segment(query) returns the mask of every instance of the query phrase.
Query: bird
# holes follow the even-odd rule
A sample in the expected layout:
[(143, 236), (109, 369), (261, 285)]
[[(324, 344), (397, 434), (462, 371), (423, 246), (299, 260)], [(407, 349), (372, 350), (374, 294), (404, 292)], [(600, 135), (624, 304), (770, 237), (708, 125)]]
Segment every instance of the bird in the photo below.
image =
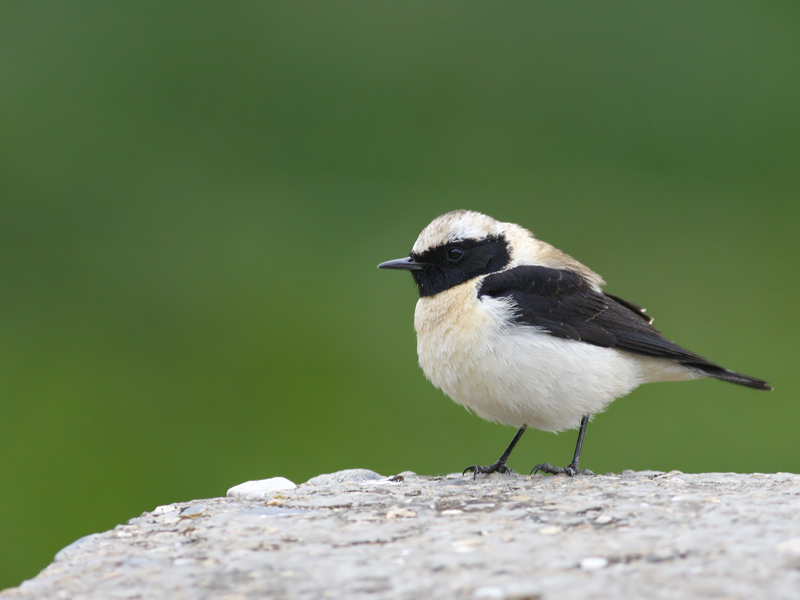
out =
[(422, 230), (407, 257), (380, 263), (377, 268), (410, 271), (420, 293), (414, 317), (419, 365), (429, 381), (457, 403), (483, 419), (518, 428), (510, 444), (494, 464), (468, 466), (462, 474), (514, 473), (506, 463), (527, 427), (552, 432), (578, 428), (578, 437), (572, 461), (565, 468), (539, 462), (531, 471), (560, 475), (593, 475), (592, 471), (580, 468), (580, 457), (588, 422), (615, 400), (644, 383), (713, 378), (759, 390), (772, 390), (766, 381), (731, 371), (668, 340), (652, 324), (653, 320), (642, 307), (601, 290), (606, 282), (597, 273), (519, 225), (500, 221), (476, 211), (456, 210), (437, 217)]

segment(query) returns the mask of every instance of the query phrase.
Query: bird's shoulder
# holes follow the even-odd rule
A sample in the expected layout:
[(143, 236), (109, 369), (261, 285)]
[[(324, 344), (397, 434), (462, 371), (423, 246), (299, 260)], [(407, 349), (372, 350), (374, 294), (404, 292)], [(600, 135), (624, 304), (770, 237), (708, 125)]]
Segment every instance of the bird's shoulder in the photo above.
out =
[(557, 315), (577, 319), (591, 319), (602, 313), (611, 312), (641, 320), (648, 324), (652, 323), (652, 319), (642, 307), (613, 295), (605, 293), (578, 273), (568, 270), (535, 265), (524, 265), (488, 275), (482, 280), (477, 289), (478, 297), (511, 297), (523, 308), (540, 310), (543, 314)]
[(478, 289), (478, 297), (508, 298), (516, 306), (515, 323), (535, 326), (559, 337), (580, 340), (584, 337), (578, 329), (609, 309), (609, 304), (604, 295), (578, 274), (569, 270), (531, 265), (523, 265), (488, 275), (483, 280)]

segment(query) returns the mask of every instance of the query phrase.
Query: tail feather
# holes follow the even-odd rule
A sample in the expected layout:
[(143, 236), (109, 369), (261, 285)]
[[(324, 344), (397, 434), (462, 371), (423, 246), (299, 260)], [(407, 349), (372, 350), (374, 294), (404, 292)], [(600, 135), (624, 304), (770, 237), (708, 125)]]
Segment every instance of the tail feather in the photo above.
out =
[(683, 364), (696, 369), (711, 377), (736, 384), (760, 390), (772, 390), (773, 388), (766, 381), (731, 371), (717, 365), (711, 364), (691, 364), (685, 361)]

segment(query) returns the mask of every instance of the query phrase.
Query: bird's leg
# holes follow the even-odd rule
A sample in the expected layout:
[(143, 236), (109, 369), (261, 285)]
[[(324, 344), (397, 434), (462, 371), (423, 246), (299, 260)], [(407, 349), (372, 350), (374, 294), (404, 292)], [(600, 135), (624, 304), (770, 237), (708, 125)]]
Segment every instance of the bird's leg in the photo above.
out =
[(513, 470), (506, 466), (506, 462), (517, 443), (528, 426), (523, 424), (514, 437), (508, 447), (497, 461), (491, 465), (485, 466), (474, 465), (465, 469), (462, 474), (465, 474), (469, 472), (473, 472), (473, 478), (477, 478), (477, 474), (490, 474), (496, 472), (507, 474), (513, 473)]
[(573, 460), (567, 467), (555, 467), (547, 463), (542, 463), (535, 466), (531, 472), (531, 474), (541, 471), (545, 473), (558, 474), (566, 474), (572, 477), (576, 475), (595, 475), (591, 470), (579, 469), (579, 465), (580, 455), (587, 426), (590, 417), (587, 413), (582, 419), (578, 438)]

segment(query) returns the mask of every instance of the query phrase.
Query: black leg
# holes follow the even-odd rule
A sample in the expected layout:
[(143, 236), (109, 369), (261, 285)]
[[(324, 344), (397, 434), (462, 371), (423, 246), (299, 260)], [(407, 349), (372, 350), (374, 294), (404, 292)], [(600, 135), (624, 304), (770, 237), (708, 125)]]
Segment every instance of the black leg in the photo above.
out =
[(523, 424), (514, 437), (508, 447), (499, 459), (491, 465), (487, 466), (480, 466), (474, 465), (464, 469), (463, 474), (473, 471), (473, 477), (476, 478), (477, 474), (490, 474), (496, 472), (505, 473), (503, 474), (514, 473), (511, 469), (506, 466), (506, 462), (517, 443), (528, 426)]
[(573, 460), (567, 467), (555, 467), (547, 463), (542, 463), (535, 466), (531, 472), (531, 474), (541, 471), (545, 473), (558, 474), (566, 474), (570, 476), (581, 475), (595, 475), (591, 470), (579, 469), (580, 456), (586, 430), (590, 415), (585, 415), (582, 419), (578, 438)]

